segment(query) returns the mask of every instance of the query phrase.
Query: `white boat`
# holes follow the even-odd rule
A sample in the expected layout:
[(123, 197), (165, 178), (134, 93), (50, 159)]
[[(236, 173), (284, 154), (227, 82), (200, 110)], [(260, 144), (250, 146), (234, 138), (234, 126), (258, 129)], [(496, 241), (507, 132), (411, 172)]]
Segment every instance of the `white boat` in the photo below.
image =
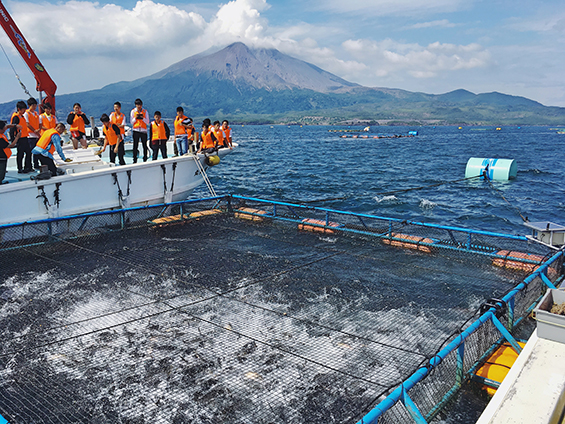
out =
[[(100, 149), (94, 148), (73, 150), (71, 146), (64, 146), (64, 154), (73, 161), (66, 164), (55, 152), (56, 164), (65, 174), (44, 180), (30, 179), (31, 174), (15, 174), (15, 154), (8, 161), (10, 183), (0, 185), (0, 225), (33, 221), (63, 216), (121, 208), (141, 206), (185, 200), (192, 191), (203, 182), (203, 170), (207, 168), (204, 155), (185, 155), (141, 163), (118, 166), (104, 161), (95, 153)], [(229, 153), (230, 149), (224, 148), (219, 150), (218, 156), (222, 157)], [(13, 181), (16, 177), (21, 181)]]

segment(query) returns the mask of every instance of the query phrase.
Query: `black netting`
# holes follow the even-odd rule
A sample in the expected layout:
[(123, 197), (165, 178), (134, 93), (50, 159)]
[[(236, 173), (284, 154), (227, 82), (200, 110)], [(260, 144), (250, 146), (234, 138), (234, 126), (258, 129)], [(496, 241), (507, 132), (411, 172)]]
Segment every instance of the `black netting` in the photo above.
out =
[[(124, 422), (185, 423), (231, 422), (236, 423), (354, 423), (470, 324), (487, 298), (501, 297), (524, 279), (528, 271), (494, 263), (500, 250), (519, 251), (544, 256), (548, 253), (537, 245), (486, 235), (472, 235), (406, 223), (252, 202), (214, 200), (133, 210), (2, 229), (0, 316), (3, 343), (0, 352), (0, 413), (12, 423)], [(455, 384), (456, 357), (453, 353), (409, 394), (426, 415)], [(467, 371), (501, 335), (488, 323), (466, 340), (464, 367)], [(543, 284), (538, 277), (516, 302), (516, 317), (540, 296)], [(402, 405), (397, 405), (381, 418), (382, 422), (406, 422), (408, 414)], [(347, 233), (322, 227), (326, 222), (337, 222)], [(556, 279), (561, 270), (558, 263), (549, 277)], [(265, 218), (270, 214), (284, 220)]]

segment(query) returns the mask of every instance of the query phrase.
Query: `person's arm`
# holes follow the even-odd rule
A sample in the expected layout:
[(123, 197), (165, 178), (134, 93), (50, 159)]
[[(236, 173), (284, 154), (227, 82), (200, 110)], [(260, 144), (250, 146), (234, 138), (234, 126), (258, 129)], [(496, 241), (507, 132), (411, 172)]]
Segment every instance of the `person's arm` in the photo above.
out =
[(12, 127), (10, 129), (10, 137), (12, 141), (12, 143), (16, 143), (19, 139), (21, 135), (21, 131), (20, 118), (17, 114), (12, 119), (11, 123)]
[(120, 128), (115, 124), (112, 125), (112, 130), (115, 132), (117, 141), (115, 146), (114, 148), (114, 152), (117, 153), (118, 153), (118, 148), (121, 142), (122, 142)]
[(55, 147), (57, 152), (62, 160), (68, 162), (66, 161), (70, 162), (72, 160), (67, 160), (63, 152), (61, 145), (61, 139), (60, 134), (56, 133), (52, 135), (51, 141)]
[(81, 116), (85, 124), (85, 125), (89, 125), (90, 123), (89, 119), (87, 117), (83, 112), (81, 115)]
[(170, 130), (166, 122), (163, 121), (165, 129), (166, 135), (166, 140), (169, 140), (170, 136)]
[(67, 118), (67, 123), (70, 125), (72, 125), (75, 118), (75, 116), (74, 112), (73, 112), (69, 113), (69, 114)]
[(150, 122), (149, 117), (147, 110), (143, 109), (143, 114), (144, 116), (143, 121), (146, 125), (148, 127), (150, 126)]
[(214, 133), (215, 132), (211, 132), (211, 137), (214, 143), (214, 147), (218, 147), (218, 141)]

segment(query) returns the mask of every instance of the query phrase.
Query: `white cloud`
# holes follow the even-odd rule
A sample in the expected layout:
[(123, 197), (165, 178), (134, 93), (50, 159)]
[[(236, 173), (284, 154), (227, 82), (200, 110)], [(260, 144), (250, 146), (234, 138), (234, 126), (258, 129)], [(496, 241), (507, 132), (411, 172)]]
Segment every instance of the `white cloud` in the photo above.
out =
[(399, 43), (388, 39), (381, 42), (369, 40), (348, 40), (343, 43), (343, 47), (352, 57), (364, 62), (368, 69), (372, 69), (369, 76), (364, 77), (361, 73), (351, 74), (352, 79), (366, 83), (371, 79), (375, 81), (392, 76), (397, 81), (410, 78), (430, 78), (450, 72), (475, 68), (481, 68), (489, 66), (492, 61), (490, 53), (478, 44), (460, 45), (441, 43), (437, 42), (424, 46), (417, 44), (411, 44)]
[(367, 16), (388, 16), (392, 15), (411, 16), (419, 16), (423, 14), (440, 13), (448, 13), (467, 8), (471, 2), (460, 0), (355, 0), (349, 0), (345, 3), (341, 0), (327, 0), (323, 2), (319, 2), (318, 7), (321, 10), (330, 11), (334, 13), (347, 14), (353, 14)]
[(141, 51), (159, 51), (181, 43), (198, 35), (204, 28), (206, 23), (200, 15), (184, 11), (174, 7), (147, 0), (138, 1), (134, 8), (129, 10), (117, 5), (109, 4), (102, 6), (98, 3), (74, 0), (64, 3), (52, 4), (44, 3), (34, 4), (26, 2), (11, 3), (11, 11), (14, 18), (30, 43), (37, 52), (41, 52), (41, 57), (82, 55), (84, 54), (109, 56), (118, 54), (122, 57), (137, 54)]
[(438, 20), (427, 22), (418, 23), (407, 27), (407, 28), (412, 29), (424, 29), (437, 27), (446, 28), (452, 28), (457, 26), (457, 24), (451, 23), (449, 20), (445, 19), (441, 19), (443, 20)]

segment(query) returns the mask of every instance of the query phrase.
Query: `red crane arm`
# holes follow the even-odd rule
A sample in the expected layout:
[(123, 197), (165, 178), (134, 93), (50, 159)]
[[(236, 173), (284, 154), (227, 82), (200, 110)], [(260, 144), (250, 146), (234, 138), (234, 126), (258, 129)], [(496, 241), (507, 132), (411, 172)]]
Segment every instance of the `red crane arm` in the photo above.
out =
[(46, 95), (44, 102), (49, 102), (55, 112), (55, 94), (57, 87), (23, 36), (21, 32), (0, 0), (0, 24), (18, 51), (33, 74), (37, 83), (36, 88), (38, 92), (44, 91)]

